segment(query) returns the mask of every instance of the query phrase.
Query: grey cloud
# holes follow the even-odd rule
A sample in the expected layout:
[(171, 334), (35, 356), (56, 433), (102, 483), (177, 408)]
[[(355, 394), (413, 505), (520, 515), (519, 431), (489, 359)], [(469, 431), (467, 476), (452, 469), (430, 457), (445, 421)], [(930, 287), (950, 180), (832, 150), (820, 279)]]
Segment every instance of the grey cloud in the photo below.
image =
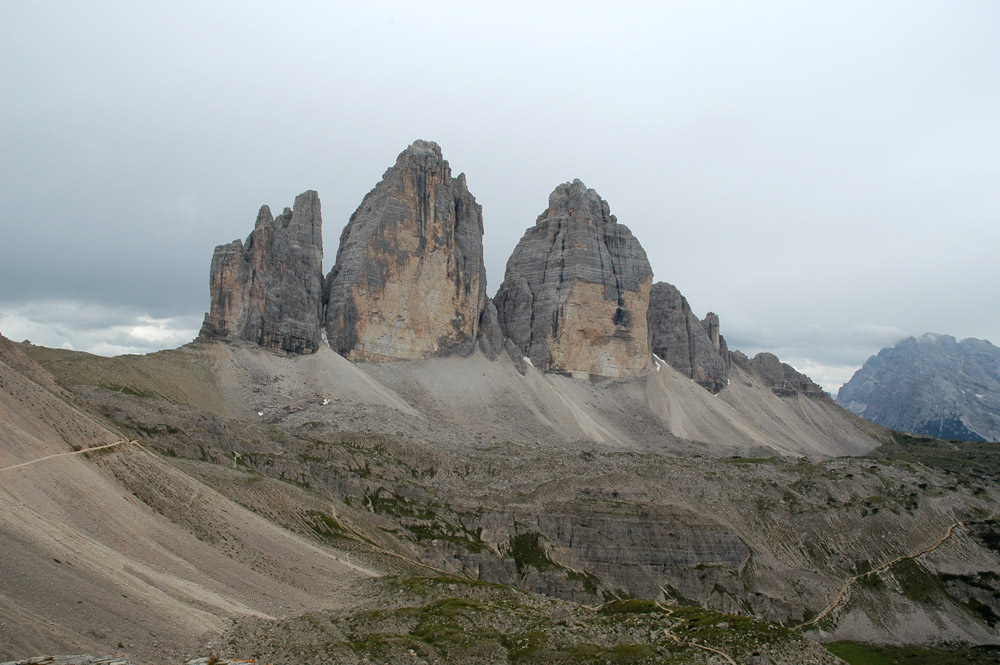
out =
[(0, 302), (0, 332), (14, 341), (27, 340), (39, 345), (84, 351), (101, 355), (116, 355), (126, 353), (146, 353), (165, 348), (173, 348), (191, 341), (196, 335), (201, 323), (200, 318), (185, 316), (156, 318), (143, 311), (120, 306), (110, 307), (77, 301), (50, 301), (21, 306)]
[(213, 246), (247, 236), (261, 203), (279, 210), (308, 188), (322, 197), (327, 270), (346, 220), (402, 149), (415, 138), (436, 140), (483, 207), (489, 292), (502, 282), (505, 261), (556, 185), (577, 177), (599, 191), (647, 250), (656, 278), (676, 284), (699, 312), (716, 311), (731, 342), (832, 365), (859, 364), (881, 336), (856, 341), (853, 331), (866, 325), (1000, 340), (999, 203), (993, 191), (1000, 172), (1000, 45), (994, 37), (1000, 6), (993, 2), (665, 3), (344, 4), (333, 3), (147, 4), (96, 1), (85, 3), (6, 3), (0, 23), (0, 88), (5, 100), (0, 136), (0, 198), (5, 207), (0, 258), (0, 297), (8, 307), (70, 299), (196, 322), (208, 307), (208, 270)]

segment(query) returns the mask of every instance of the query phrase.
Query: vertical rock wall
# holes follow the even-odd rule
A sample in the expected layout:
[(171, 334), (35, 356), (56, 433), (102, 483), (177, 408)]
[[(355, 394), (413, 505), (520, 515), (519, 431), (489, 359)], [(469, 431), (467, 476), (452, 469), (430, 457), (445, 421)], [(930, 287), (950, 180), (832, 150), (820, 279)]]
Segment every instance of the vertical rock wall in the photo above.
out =
[(210, 310), (206, 315), (199, 337), (205, 340), (225, 339), (250, 341), (273, 350), (301, 354), (314, 352), (321, 342), (322, 274), (322, 226), (320, 201), (316, 192), (308, 191), (296, 197), (292, 210), (287, 208), (275, 219), (266, 205), (261, 207), (253, 230), (244, 243), (239, 240), (215, 248), (210, 271)]
[(331, 348), (353, 361), (377, 361), (406, 360), (453, 354), (468, 354), (474, 351), (480, 317), (486, 305), (486, 279), (482, 247), (483, 224), (481, 208), (467, 188), (464, 173), (454, 179), (437, 143), (416, 141), (399, 155), (395, 165), (386, 171), (381, 182), (366, 196), (343, 231), (334, 268), (327, 277), (325, 288), (325, 324)]
[(641, 373), (650, 367), (649, 339), (646, 318), (652, 274), (645, 252), (626, 226), (618, 224), (607, 203), (593, 190), (578, 180), (558, 186), (549, 197), (549, 207), (526, 232), (507, 263), (505, 278), (495, 298), (501, 330), (539, 369), (565, 371), (580, 376), (628, 377)]
[(718, 316), (710, 312), (702, 322), (694, 315), (687, 300), (674, 285), (663, 282), (658, 282), (652, 285), (647, 319), (650, 331), (652, 352), (679, 372), (691, 378), (713, 393), (717, 393), (727, 385), (730, 360), (725, 341), (721, 335)]

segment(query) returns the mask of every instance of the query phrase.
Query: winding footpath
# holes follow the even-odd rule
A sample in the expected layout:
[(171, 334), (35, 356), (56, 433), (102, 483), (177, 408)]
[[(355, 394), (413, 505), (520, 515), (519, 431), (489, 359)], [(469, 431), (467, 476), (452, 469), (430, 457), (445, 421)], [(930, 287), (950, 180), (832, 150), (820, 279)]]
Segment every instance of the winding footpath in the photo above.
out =
[[(871, 575), (878, 574), (887, 570), (899, 563), (906, 560), (913, 560), (930, 553), (942, 546), (947, 540), (951, 538), (957, 528), (965, 526), (966, 521), (960, 520), (951, 524), (943, 535), (939, 538), (933, 544), (914, 553), (900, 556), (867, 572), (849, 577), (842, 585), (826, 608), (814, 618), (794, 627), (793, 630), (800, 631), (817, 624), (825, 618), (837, 608), (844, 599), (851, 586), (858, 580)], [(998, 513), (993, 513), (984, 520), (994, 519)]]
[(120, 440), (109, 444), (68, 452), (49, 455), (40, 458), (6, 467), (0, 468), (0, 471), (8, 471), (24, 467), (55, 458), (77, 455), (115, 447), (123, 444), (130, 443), (139, 444), (136, 440)]
[[(673, 630), (684, 621), (678, 621), (666, 628), (662, 629), (663, 634), (680, 646), (686, 646), (693, 647), (707, 651), (722, 657), (725, 661), (731, 665), (739, 665), (734, 659), (726, 653), (715, 648), (693, 641), (685, 641), (678, 637)], [(658, 601), (656, 603), (657, 607), (666, 612), (668, 617), (672, 617), (674, 612), (671, 608)]]

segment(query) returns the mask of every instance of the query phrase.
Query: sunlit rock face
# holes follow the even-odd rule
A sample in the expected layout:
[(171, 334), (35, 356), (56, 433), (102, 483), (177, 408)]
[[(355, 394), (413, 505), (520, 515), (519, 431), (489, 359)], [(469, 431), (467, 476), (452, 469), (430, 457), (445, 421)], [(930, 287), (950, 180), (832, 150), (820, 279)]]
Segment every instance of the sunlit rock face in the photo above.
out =
[(210, 271), (210, 311), (206, 315), (199, 337), (204, 340), (241, 340), (253, 342), (272, 350), (298, 354), (314, 353), (321, 342), (322, 284), (322, 226), (320, 201), (316, 191), (308, 191), (296, 197), (293, 208), (287, 208), (275, 219), (266, 205), (260, 208), (254, 229), (245, 242), (238, 240), (215, 248)]
[(558, 186), (549, 197), (549, 206), (520, 240), (507, 264), (505, 278), (495, 298), (501, 330), (538, 369), (567, 372), (575, 376), (630, 377), (648, 370), (651, 360), (646, 314), (653, 275), (645, 252), (626, 226), (617, 223), (606, 202), (593, 190), (576, 180)]
[(708, 313), (704, 320), (699, 320), (693, 313), (687, 300), (675, 286), (664, 282), (658, 282), (652, 285), (647, 320), (650, 330), (652, 352), (679, 372), (691, 378), (711, 392), (717, 393), (727, 385), (730, 362), (728, 349), (725, 340), (720, 333), (719, 317), (713, 313)]
[(483, 225), (481, 208), (468, 190), (464, 173), (454, 179), (437, 143), (416, 141), (403, 152), (351, 217), (342, 234), (334, 268), (325, 280), (325, 326), (331, 348), (351, 360), (381, 362), (470, 353), (474, 350), (480, 318), (486, 304), (486, 278), (482, 247)]

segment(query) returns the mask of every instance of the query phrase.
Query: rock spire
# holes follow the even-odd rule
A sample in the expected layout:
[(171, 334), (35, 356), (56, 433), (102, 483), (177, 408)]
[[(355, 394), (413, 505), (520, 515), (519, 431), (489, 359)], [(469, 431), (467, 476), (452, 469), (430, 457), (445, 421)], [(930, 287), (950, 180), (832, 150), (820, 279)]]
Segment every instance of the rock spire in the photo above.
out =
[(315, 352), (321, 342), (322, 269), (322, 226), (320, 201), (316, 191), (308, 191), (296, 197), (292, 210), (287, 208), (275, 219), (266, 205), (260, 208), (254, 229), (244, 243), (239, 240), (216, 247), (211, 264), (210, 279), (210, 310), (206, 315), (199, 337), (204, 340), (226, 339), (251, 341), (272, 350), (301, 354)]
[(437, 143), (416, 141), (399, 155), (396, 162), (364, 199), (342, 232), (335, 265), (325, 282), (325, 326), (331, 348), (351, 360), (379, 362), (471, 353), (475, 347), (479, 322), (486, 303), (486, 279), (482, 245), (483, 225), (481, 207), (468, 190), (464, 173), (454, 179)]
[(505, 278), (495, 298), (501, 330), (538, 369), (570, 372), (575, 376), (629, 377), (649, 369), (651, 357), (646, 317), (652, 274), (645, 252), (626, 226), (617, 223), (606, 202), (593, 190), (576, 180), (558, 186), (549, 197), (549, 206), (527, 230), (507, 262)]
[(694, 380), (708, 390), (716, 394), (727, 385), (730, 359), (725, 339), (721, 336), (718, 316), (711, 312), (701, 321), (694, 315), (688, 302), (676, 287), (663, 281), (652, 285), (647, 320), (650, 331), (652, 352), (679, 372)]

